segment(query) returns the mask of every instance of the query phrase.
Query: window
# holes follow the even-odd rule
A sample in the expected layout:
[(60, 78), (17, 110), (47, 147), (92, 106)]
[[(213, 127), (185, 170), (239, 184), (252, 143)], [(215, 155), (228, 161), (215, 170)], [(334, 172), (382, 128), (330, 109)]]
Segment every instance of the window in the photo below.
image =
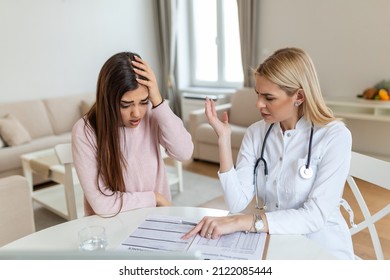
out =
[(191, 22), (190, 27), (190, 43), (191, 63), (192, 67), (191, 72), (191, 81), (194, 86), (223, 87), (237, 87), (242, 86), (243, 80), (240, 45), (239, 35), (237, 5), (236, 0), (193, 0), (189, 6), (190, 18)]

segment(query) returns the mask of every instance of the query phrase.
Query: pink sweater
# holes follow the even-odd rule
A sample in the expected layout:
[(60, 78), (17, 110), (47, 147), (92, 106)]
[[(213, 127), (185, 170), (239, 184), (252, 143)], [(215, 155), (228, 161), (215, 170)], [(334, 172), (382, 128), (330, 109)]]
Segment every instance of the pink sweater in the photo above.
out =
[[(120, 210), (121, 201), (116, 195), (108, 196), (101, 194), (97, 187), (96, 177), (97, 172), (96, 149), (95, 151), (96, 138), (93, 131), (87, 129), (87, 137), (85, 131), (85, 124), (83, 119), (78, 120), (72, 129), (72, 142), (74, 163), (84, 194), (84, 209), (86, 215), (110, 215), (122, 211), (145, 207), (156, 207), (156, 201), (154, 192), (158, 192), (171, 201), (171, 195), (164, 163), (160, 153), (160, 143), (166, 150), (168, 155), (180, 161), (187, 160), (192, 156), (193, 146), (190, 135), (185, 129), (181, 120), (171, 110), (168, 104), (165, 100), (161, 105), (154, 109), (150, 107), (138, 127), (134, 128), (120, 128), (122, 141), (121, 149), (127, 161), (127, 170), (123, 174), (127, 192), (123, 193), (123, 206)], [(106, 190), (101, 179), (98, 180), (102, 190), (108, 194), (112, 191)]]

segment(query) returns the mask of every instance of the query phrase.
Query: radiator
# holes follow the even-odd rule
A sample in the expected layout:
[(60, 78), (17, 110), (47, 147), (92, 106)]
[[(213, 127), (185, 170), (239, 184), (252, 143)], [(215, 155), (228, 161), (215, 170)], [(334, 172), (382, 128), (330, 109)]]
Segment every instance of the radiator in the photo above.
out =
[(181, 110), (183, 122), (187, 127), (190, 112), (199, 109), (204, 109), (206, 97), (207, 97), (214, 100), (216, 105), (224, 104), (229, 102), (230, 100), (230, 95), (228, 94), (211, 94), (183, 92), (181, 98)]

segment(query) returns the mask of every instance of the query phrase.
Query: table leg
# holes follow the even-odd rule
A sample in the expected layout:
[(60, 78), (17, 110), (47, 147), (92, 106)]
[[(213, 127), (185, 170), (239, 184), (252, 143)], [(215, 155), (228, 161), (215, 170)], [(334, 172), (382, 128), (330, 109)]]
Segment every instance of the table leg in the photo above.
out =
[(27, 179), (28, 184), (30, 188), (30, 192), (33, 193), (33, 172), (30, 165), (29, 160), (27, 159), (22, 158), (22, 165), (24, 177)]

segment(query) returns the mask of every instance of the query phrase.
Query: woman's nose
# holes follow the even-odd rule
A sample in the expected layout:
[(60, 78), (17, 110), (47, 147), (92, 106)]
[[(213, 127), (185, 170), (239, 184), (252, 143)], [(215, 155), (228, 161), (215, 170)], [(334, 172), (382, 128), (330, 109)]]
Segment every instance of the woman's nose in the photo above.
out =
[(139, 107), (137, 106), (133, 106), (131, 112), (131, 116), (134, 117), (138, 117), (140, 112)]
[(262, 98), (259, 97), (256, 102), (256, 107), (260, 109), (260, 108), (264, 108), (265, 107), (265, 103), (264, 103)]

